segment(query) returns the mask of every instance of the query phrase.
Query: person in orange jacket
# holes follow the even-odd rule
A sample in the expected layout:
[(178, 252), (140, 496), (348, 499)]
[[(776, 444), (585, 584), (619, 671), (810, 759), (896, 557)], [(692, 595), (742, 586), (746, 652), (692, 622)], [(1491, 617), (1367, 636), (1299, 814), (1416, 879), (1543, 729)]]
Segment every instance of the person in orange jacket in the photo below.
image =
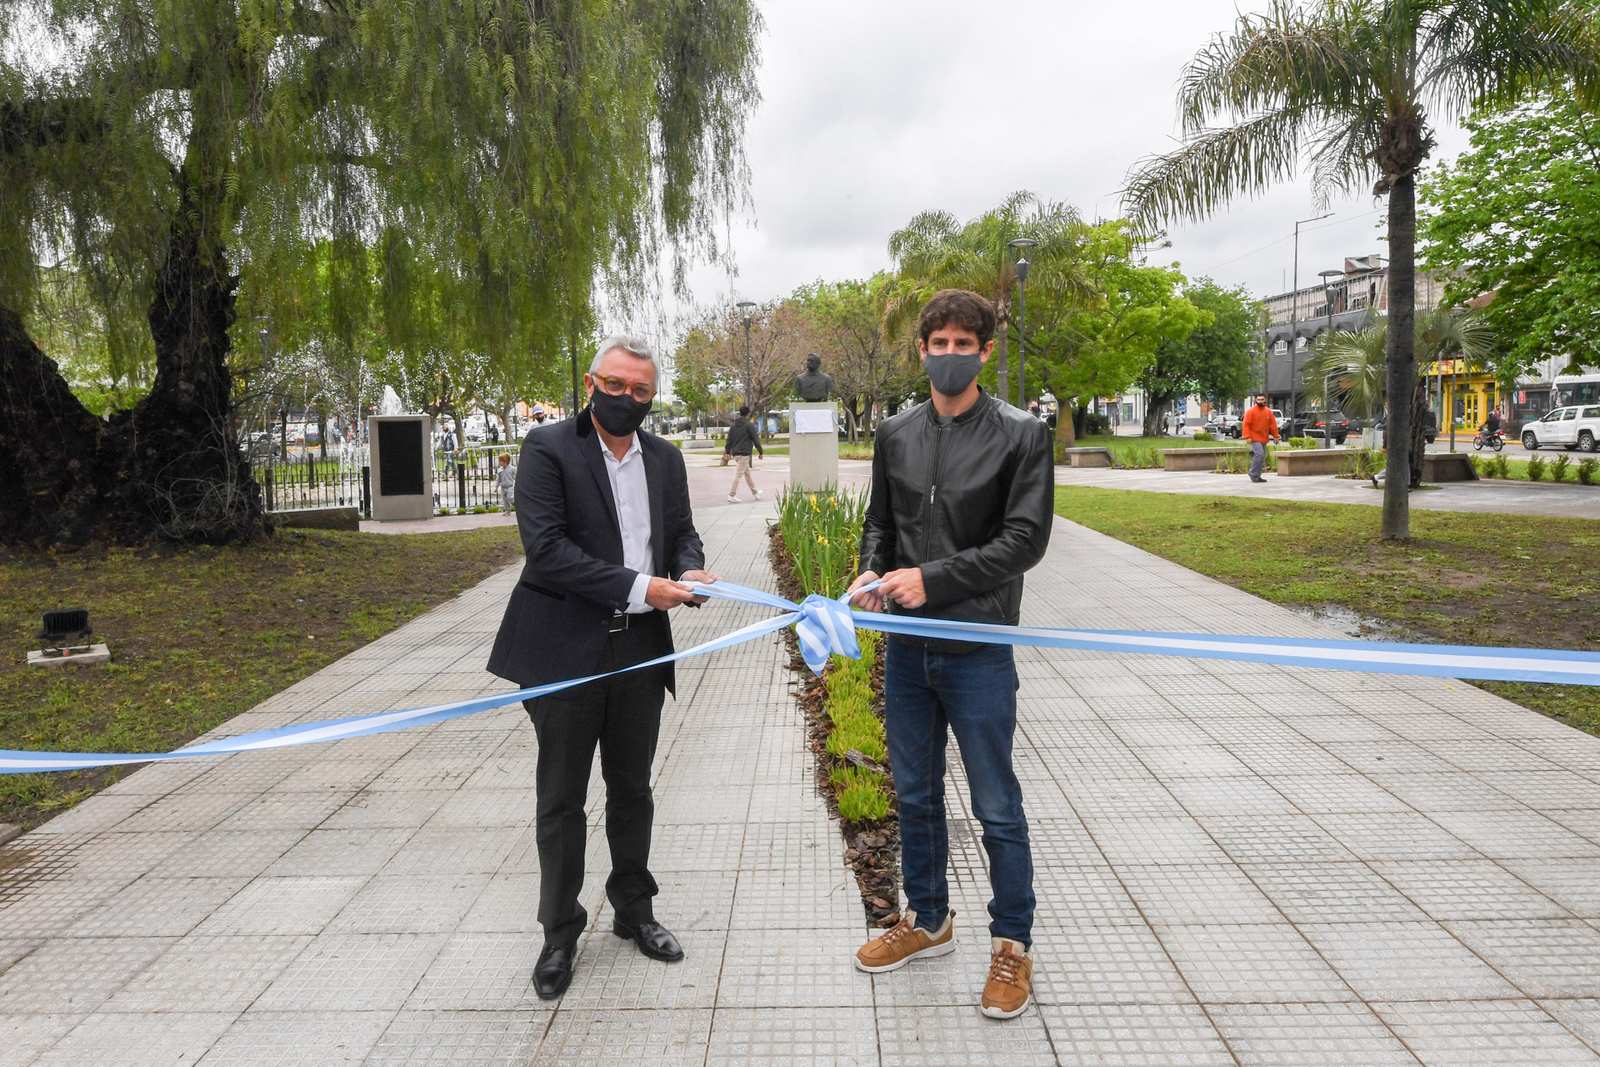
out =
[(1262, 472), (1266, 455), (1266, 444), (1269, 438), (1275, 442), (1280, 438), (1276, 420), (1268, 408), (1265, 395), (1257, 395), (1254, 403), (1244, 416), (1241, 431), (1242, 436), (1251, 443), (1252, 457), (1249, 473), (1252, 482), (1263, 482)]

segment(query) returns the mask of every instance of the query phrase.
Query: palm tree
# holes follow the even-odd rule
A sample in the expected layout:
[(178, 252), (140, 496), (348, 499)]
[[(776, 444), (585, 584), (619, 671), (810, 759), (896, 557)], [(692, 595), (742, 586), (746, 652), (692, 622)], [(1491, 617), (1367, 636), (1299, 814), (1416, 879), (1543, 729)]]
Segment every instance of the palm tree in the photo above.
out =
[[(1571, 83), (1588, 103), (1600, 99), (1600, 37), (1593, 0), (1273, 0), (1264, 14), (1241, 16), (1230, 33), (1219, 34), (1190, 61), (1182, 75), (1178, 103), (1186, 142), (1176, 151), (1148, 160), (1131, 175), (1125, 194), (1130, 214), (1147, 228), (1167, 219), (1201, 219), (1235, 196), (1258, 194), (1310, 163), (1315, 194), (1324, 206), (1335, 192), (1348, 194), (1374, 180), (1373, 194), (1388, 197), (1389, 317), (1396, 328), (1389, 331), (1386, 355), (1388, 396), (1411, 396), (1415, 379), (1415, 176), (1435, 145), (1429, 116), (1458, 117), (1475, 105), (1508, 103), (1529, 91)], [(1410, 407), (1398, 404), (1390, 414), (1391, 439), (1382, 526), (1384, 539), (1408, 538)]]
[(1084, 288), (1080, 274), (1070, 267), (1081, 220), (1071, 205), (1042, 201), (1027, 190), (1012, 193), (1002, 204), (962, 226), (948, 211), (924, 211), (913, 217), (907, 226), (890, 234), (888, 251), (896, 264), (896, 278), (884, 311), (885, 334), (895, 343), (904, 342), (923, 304), (938, 290), (952, 288), (966, 289), (989, 297), (997, 311), (996, 339), (998, 343), (997, 394), (1003, 399), (1009, 398), (1008, 335), (1013, 294), (1016, 289), (1015, 252), (1007, 243), (1017, 237), (1028, 237), (1040, 242), (1028, 251), (1030, 260), (1059, 269), (1041, 270), (1030, 275), (1030, 286), (1050, 286), (1054, 291)]
[[(1327, 335), (1304, 369), (1306, 382), (1337, 379), (1337, 398), (1345, 411), (1372, 418), (1384, 411), (1388, 394), (1387, 367), (1389, 320), (1383, 318), (1358, 331), (1341, 331)], [(1428, 363), (1459, 357), (1472, 366), (1484, 366), (1492, 357), (1494, 350), (1493, 332), (1481, 315), (1438, 307), (1415, 317), (1413, 347), (1417, 356)], [(1421, 482), (1425, 411), (1427, 406), (1424, 378), (1413, 389), (1407, 440), (1408, 485), (1414, 487)]]

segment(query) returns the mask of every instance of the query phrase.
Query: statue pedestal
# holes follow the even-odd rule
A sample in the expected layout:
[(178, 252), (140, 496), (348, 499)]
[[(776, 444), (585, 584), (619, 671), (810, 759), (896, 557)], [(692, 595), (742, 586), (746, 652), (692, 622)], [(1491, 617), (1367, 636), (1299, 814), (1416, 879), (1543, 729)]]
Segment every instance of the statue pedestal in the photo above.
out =
[(368, 436), (370, 451), (372, 518), (381, 521), (429, 519), (433, 514), (433, 484), (431, 418), (426, 415), (390, 415), (368, 417)]
[(831, 401), (817, 402), (794, 402), (790, 408), (790, 485), (806, 492), (837, 488), (839, 477), (838, 454), (838, 415), (836, 402)]

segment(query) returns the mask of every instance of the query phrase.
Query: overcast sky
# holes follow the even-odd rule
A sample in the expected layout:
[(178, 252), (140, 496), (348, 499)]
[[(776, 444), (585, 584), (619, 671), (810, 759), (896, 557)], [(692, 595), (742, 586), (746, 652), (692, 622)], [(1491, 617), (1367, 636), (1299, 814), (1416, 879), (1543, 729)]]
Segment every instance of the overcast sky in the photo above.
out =
[[(753, 209), (731, 223), (738, 277), (708, 266), (693, 274), (694, 302), (704, 307), (727, 298), (768, 300), (814, 279), (861, 277), (888, 266), (887, 237), (920, 210), (939, 208), (968, 220), (1019, 188), (1071, 203), (1090, 218), (1118, 215), (1120, 190), (1130, 163), (1174, 146), (1176, 84), (1181, 67), (1212, 34), (1230, 26), (1241, 6), (1227, 0), (1121, 0), (1115, 3), (1051, 0), (763, 0), (766, 24), (759, 79), (764, 98), (747, 131)], [(1190, 277), (1205, 275), (1263, 296), (1288, 288), (1294, 221), (1319, 214), (1304, 176), (1259, 199), (1234, 202), (1205, 224), (1170, 230), (1174, 246), (1150, 261), (1176, 260)], [(1301, 229), (1301, 285), (1350, 256), (1384, 252), (1381, 204), (1364, 195), (1333, 205), (1334, 217)], [(1435, 157), (1451, 158), (1467, 144), (1463, 131), (1446, 125)], [(1243, 0), (1243, 10), (1260, 10), (1258, 0)]]

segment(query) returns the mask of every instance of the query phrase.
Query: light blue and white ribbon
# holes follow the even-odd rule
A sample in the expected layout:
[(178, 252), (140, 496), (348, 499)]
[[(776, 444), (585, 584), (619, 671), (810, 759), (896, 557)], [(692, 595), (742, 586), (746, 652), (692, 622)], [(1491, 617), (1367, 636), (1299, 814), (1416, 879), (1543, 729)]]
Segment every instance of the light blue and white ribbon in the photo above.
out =
[(167, 753), (84, 753), (0, 750), (0, 773), (46, 772), (213, 756), (346, 739), (436, 723), (555, 693), (624, 672), (658, 666), (730, 648), (793, 625), (807, 667), (820, 674), (831, 655), (860, 657), (856, 628), (922, 638), (1033, 647), (1150, 654), (1377, 673), (1600, 686), (1600, 654), (1578, 651), (1136, 631), (1028, 627), (931, 619), (850, 609), (845, 596), (836, 600), (814, 595), (797, 604), (762, 590), (720, 581), (695, 587), (704, 596), (772, 608), (780, 614), (704, 643), (617, 671), (427, 707), (380, 712), (283, 727), (200, 743)]

